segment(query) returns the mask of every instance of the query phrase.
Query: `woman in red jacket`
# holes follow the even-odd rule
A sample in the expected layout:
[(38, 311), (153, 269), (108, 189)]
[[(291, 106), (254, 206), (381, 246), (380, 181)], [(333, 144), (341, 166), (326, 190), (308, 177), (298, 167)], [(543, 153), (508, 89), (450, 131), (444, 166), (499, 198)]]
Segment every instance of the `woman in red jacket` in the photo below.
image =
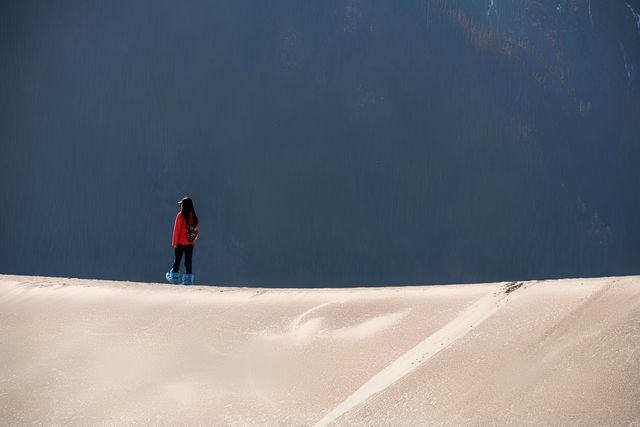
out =
[[(192, 256), (194, 247), (198, 234), (198, 218), (195, 212), (191, 198), (185, 196), (179, 203), (181, 207), (181, 211), (177, 214), (174, 226), (172, 244), (175, 249), (175, 257), (173, 267), (166, 275), (168, 281), (175, 284), (192, 285), (195, 277), (192, 273)], [(185, 257), (185, 262), (186, 274), (182, 275), (178, 272), (183, 254)]]

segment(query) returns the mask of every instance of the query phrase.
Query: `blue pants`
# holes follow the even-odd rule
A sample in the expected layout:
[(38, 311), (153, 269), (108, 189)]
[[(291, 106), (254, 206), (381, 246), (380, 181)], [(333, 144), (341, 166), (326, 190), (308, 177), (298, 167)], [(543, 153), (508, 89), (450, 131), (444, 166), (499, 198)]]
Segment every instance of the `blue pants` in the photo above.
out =
[(172, 272), (177, 273), (179, 270), (180, 264), (184, 252), (185, 258), (185, 262), (186, 274), (192, 274), (192, 257), (194, 245), (182, 245), (178, 244), (175, 249), (175, 258), (172, 270)]

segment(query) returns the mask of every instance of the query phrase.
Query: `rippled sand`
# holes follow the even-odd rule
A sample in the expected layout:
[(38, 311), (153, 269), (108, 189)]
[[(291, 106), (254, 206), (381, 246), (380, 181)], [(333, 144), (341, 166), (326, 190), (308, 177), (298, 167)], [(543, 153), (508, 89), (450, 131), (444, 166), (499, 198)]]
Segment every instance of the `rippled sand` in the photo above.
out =
[(356, 425), (499, 424), (640, 425), (640, 276), (464, 285), (341, 289), (255, 289), (154, 284), (0, 275), (0, 419), (3, 425), (118, 425), (143, 424), (166, 425)]

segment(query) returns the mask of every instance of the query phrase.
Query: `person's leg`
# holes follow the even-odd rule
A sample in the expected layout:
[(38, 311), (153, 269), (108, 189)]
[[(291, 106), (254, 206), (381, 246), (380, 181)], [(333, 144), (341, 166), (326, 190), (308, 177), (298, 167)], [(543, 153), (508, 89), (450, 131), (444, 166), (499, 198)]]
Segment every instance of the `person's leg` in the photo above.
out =
[(175, 249), (174, 254), (175, 252), (175, 257), (173, 266), (172, 271), (173, 273), (177, 273), (179, 270), (180, 265), (182, 257), (184, 250), (184, 246), (178, 244)]
[(195, 245), (185, 245), (184, 248), (185, 258), (185, 262), (186, 274), (192, 274), (192, 257), (194, 246)]

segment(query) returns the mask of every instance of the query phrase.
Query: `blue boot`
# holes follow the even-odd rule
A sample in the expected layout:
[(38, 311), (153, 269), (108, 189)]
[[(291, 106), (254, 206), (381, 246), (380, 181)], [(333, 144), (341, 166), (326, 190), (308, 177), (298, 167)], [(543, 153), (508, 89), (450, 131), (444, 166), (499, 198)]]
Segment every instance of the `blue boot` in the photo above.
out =
[(192, 274), (184, 274), (182, 278), (182, 280), (181, 284), (184, 285), (193, 285), (194, 279), (194, 275)]
[(172, 270), (168, 270), (170, 271), (166, 273), (166, 278), (169, 283), (176, 284), (180, 284), (182, 281), (182, 275), (181, 273), (173, 272)]

